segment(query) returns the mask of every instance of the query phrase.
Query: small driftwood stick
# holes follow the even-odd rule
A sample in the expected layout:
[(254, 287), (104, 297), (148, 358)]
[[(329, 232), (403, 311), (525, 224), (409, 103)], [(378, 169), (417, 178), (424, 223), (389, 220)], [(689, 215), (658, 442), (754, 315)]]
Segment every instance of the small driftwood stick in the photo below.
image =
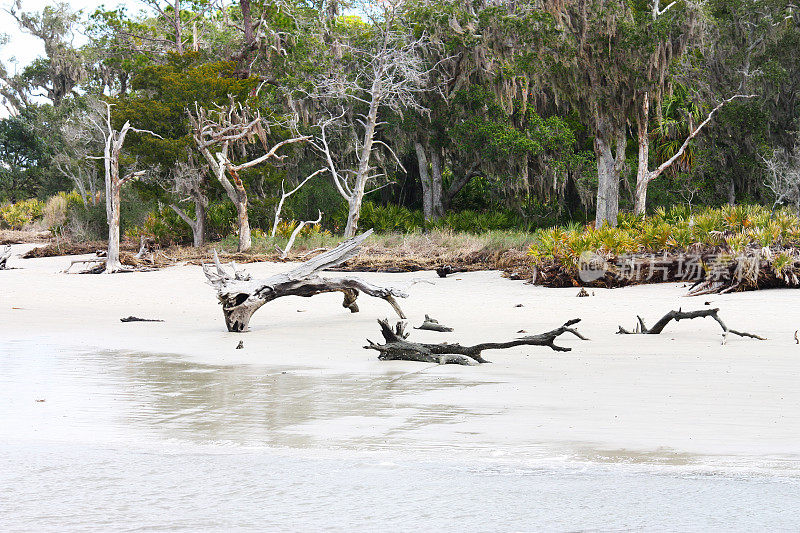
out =
[(340, 243), (336, 248), (318, 255), (299, 265), (288, 272), (272, 276), (262, 280), (252, 280), (249, 274), (237, 269), (233, 262), (228, 268), (222, 265), (214, 251), (214, 265), (202, 265), (209, 283), (217, 290), (218, 299), (222, 305), (228, 331), (241, 332), (247, 329), (253, 313), (266, 303), (284, 296), (297, 296), (308, 297), (327, 292), (342, 292), (344, 296), (343, 306), (354, 313), (359, 311), (356, 301), (359, 292), (386, 300), (400, 317), (406, 319), (395, 298), (405, 298), (408, 294), (396, 288), (376, 286), (356, 277), (324, 278), (318, 276), (317, 272), (340, 265), (358, 253), (360, 245), (372, 232), (372, 230)]
[(158, 319), (149, 319), (141, 318), (133, 316), (127, 316), (129, 317), (121, 318), (120, 321), (124, 323), (133, 322), (164, 322), (164, 320)]
[(720, 325), (723, 331), (723, 343), (724, 343), (728, 333), (743, 337), (754, 338), (760, 340), (767, 340), (759, 335), (746, 332), (739, 331), (728, 328), (718, 315), (719, 309), (709, 309), (685, 312), (680, 309), (671, 311), (666, 314), (651, 328), (647, 328), (642, 318), (637, 315), (638, 325), (634, 331), (627, 330), (620, 325), (617, 334), (648, 334), (655, 335), (660, 334), (671, 321), (678, 321), (688, 319), (711, 317)]
[(407, 341), (408, 333), (405, 332), (405, 322), (398, 322), (393, 329), (386, 318), (378, 321), (386, 344), (380, 345), (368, 340), (368, 345), (363, 348), (379, 351), (379, 360), (403, 360), (442, 364), (473, 365), (490, 362), (482, 357), (482, 351), (492, 349), (503, 349), (526, 345), (539, 346), (547, 346), (556, 351), (566, 352), (572, 349), (554, 344), (555, 339), (565, 333), (570, 333), (583, 340), (588, 340), (571, 326), (578, 323), (580, 319), (571, 320), (560, 327), (545, 333), (523, 337), (509, 342), (493, 343), (483, 343), (472, 346), (462, 346), (458, 344), (426, 344)]
[(0, 270), (4, 270), (8, 268), (6, 263), (11, 256), (11, 245), (6, 245), (0, 252)]
[(427, 330), (441, 332), (450, 332), (454, 331), (453, 328), (448, 327), (441, 324), (437, 320), (432, 318), (426, 314), (425, 319), (423, 323), (420, 327), (413, 329), (423, 330)]

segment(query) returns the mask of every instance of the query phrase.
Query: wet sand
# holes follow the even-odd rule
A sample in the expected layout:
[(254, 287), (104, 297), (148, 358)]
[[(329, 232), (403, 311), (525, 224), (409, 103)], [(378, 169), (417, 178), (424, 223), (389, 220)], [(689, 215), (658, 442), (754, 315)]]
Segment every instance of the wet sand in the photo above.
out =
[[(800, 325), (797, 290), (776, 290), (688, 299), (680, 283), (595, 291), (589, 298), (576, 298), (577, 289), (545, 289), (502, 278), (498, 272), (463, 273), (439, 280), (431, 271), (408, 274), (361, 274), (368, 281), (405, 287), (414, 279), (430, 280), (409, 287), (410, 298), (401, 302), (412, 326), (420, 324), (425, 313), (456, 329), (452, 334), (412, 330), (413, 341), (470, 343), (513, 339), (521, 329), (533, 333), (549, 330), (572, 318), (582, 318), (579, 328), (591, 341), (565, 338), (559, 342), (574, 349), (561, 354), (536, 346), (484, 353), (494, 363), (474, 368), (377, 361), (376, 352), (362, 349), (366, 338), (381, 339), (375, 320), (392, 315), (384, 301), (360, 296), (358, 315), (342, 309), (340, 294), (278, 299), (257, 311), (246, 334), (227, 333), (218, 304), (199, 267), (179, 266), (156, 272), (90, 276), (61, 274), (72, 258), (10, 259), (12, 270), (0, 273), (0, 341), (22, 362), (31, 343), (82, 353), (167, 354), (177, 362), (219, 368), (244, 368), (264, 376), (284, 371), (329, 385), (307, 384), (305, 395), (321, 389), (316, 404), (323, 414), (292, 419), (279, 428), (287, 442), (337, 446), (413, 448), (504, 456), (568, 457), (603, 462), (695, 463), (716, 460), (728, 464), (795, 470), (800, 463), (800, 350), (792, 337)], [(633, 327), (638, 313), (650, 324), (672, 309), (701, 309), (708, 300), (730, 327), (752, 331), (768, 338), (766, 342), (732, 337), (723, 347), (718, 324), (708, 319), (671, 324), (661, 336), (619, 336), (617, 326)], [(255, 277), (286, 270), (290, 265), (262, 263), (245, 266)], [(160, 323), (120, 323), (128, 315), (165, 320)], [(370, 387), (389, 392), (371, 396)], [(280, 386), (268, 394), (281, 395)], [(241, 339), (245, 349), (235, 349)]]

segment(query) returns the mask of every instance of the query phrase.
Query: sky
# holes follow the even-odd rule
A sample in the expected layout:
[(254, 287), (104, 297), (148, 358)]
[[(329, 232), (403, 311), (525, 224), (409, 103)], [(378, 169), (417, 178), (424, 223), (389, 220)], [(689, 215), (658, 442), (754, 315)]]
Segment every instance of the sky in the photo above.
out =
[[(11, 58), (15, 58), (20, 68), (28, 64), (37, 57), (44, 55), (44, 50), (40, 40), (19, 30), (16, 22), (7, 11), (12, 4), (12, 0), (0, 0), (0, 32), (9, 35), (9, 42), (0, 48), (0, 59), (7, 65), (12, 73), (14, 67), (8, 63)], [(127, 2), (115, 0), (68, 0), (67, 3), (77, 10), (82, 9), (89, 13), (102, 4), (112, 7), (121, 4), (127, 4), (138, 7), (138, 2), (132, 0)], [(21, 0), (21, 11), (41, 11), (46, 5), (52, 5), (54, 1), (40, 0)], [(77, 35), (76, 40), (77, 45), (81, 43), (81, 36)]]

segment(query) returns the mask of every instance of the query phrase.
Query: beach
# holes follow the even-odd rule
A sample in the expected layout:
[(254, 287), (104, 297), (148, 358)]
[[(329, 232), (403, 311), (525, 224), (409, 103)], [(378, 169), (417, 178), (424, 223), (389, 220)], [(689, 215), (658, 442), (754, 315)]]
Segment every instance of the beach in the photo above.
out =
[[(507, 340), (552, 329), (573, 318), (582, 319), (576, 327), (589, 341), (563, 335), (556, 343), (573, 349), (564, 353), (533, 345), (483, 353), (493, 363), (469, 367), (377, 360), (377, 352), (363, 349), (367, 339), (382, 343), (377, 318), (397, 319), (385, 301), (360, 295), (358, 314), (343, 309), (339, 293), (304, 298), (288, 297), (268, 303), (255, 314), (247, 333), (227, 333), (219, 304), (200, 267), (185, 264), (156, 271), (105, 275), (61, 274), (73, 256), (24, 260), (14, 257), (0, 277), (0, 338), (4, 386), (5, 451), (27, 444), (62, 447), (76, 444), (137, 450), (189, 444), (231, 452), (258, 449), (323, 456), (370, 457), (377, 461), (433, 461), (437, 468), (448, 461), (530, 468), (544, 465), (640, 468), (730, 476), (764, 476), (797, 486), (800, 475), (800, 348), (793, 337), (800, 324), (796, 291), (785, 289), (685, 298), (687, 287), (676, 283), (590, 290), (588, 297), (576, 298), (579, 288), (548, 289), (508, 279), (493, 271), (459, 273), (440, 280), (433, 272), (358, 274), (370, 282), (405, 288), (410, 297), (400, 301), (410, 326), (420, 326), (426, 313), (456, 330), (451, 334), (411, 329), (410, 341), (471, 343)], [(719, 325), (709, 318), (671, 323), (661, 335), (617, 335), (618, 325), (633, 329), (638, 314), (650, 325), (671, 309), (695, 310), (717, 306), (728, 327), (760, 334), (767, 341), (729, 336), (724, 346)], [(292, 264), (254, 263), (243, 266), (256, 278), (288, 270)], [(164, 322), (119, 322), (130, 315)], [(785, 528), (800, 520), (787, 509)], [(645, 528), (648, 522), (606, 522)]]

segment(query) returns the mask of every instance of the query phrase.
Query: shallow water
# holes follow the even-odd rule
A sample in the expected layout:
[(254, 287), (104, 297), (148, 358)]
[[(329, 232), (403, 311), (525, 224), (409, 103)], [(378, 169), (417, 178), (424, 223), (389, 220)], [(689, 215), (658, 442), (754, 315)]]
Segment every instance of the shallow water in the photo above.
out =
[(795, 461), (778, 457), (723, 460), (664, 451), (601, 450), (584, 443), (521, 443), (483, 433), (451, 431), (466, 419), (478, 428), (503, 414), (496, 409), (462, 408), (446, 400), (451, 394), (485, 394), (493, 384), (427, 374), (334, 375), (302, 369), (196, 364), (176, 356), (71, 350), (56, 346), (0, 342), (0, 515), (3, 531), (80, 530), (387, 530), (500, 531), (616, 529), (685, 530), (795, 530), (800, 528), (800, 479)]

